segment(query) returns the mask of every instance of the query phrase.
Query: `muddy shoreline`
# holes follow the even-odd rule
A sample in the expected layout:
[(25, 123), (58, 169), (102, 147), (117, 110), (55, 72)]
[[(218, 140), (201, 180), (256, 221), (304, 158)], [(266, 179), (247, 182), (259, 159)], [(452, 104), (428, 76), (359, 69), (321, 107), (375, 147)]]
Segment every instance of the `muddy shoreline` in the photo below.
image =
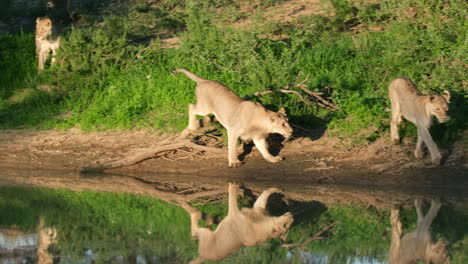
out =
[(313, 140), (307, 137), (298, 137), (291, 141), (283, 142), (281, 153), (286, 159), (276, 164), (266, 163), (255, 148), (245, 155), (244, 162), (240, 168), (228, 169), (225, 154), (174, 152), (159, 158), (149, 159), (134, 165), (100, 173), (83, 173), (79, 171), (84, 167), (124, 157), (159, 142), (168, 136), (159, 136), (151, 131), (130, 131), (85, 133), (75, 129), (63, 131), (0, 130), (0, 137), (0, 184), (36, 186), (67, 189), (124, 192), (147, 195), (171, 202), (182, 199), (190, 201), (225, 196), (226, 182), (233, 181), (246, 185), (255, 193), (269, 187), (282, 188), (289, 199), (300, 201), (319, 200), (332, 203), (346, 203), (361, 202), (378, 207), (397, 203), (410, 205), (415, 196), (439, 196), (458, 204), (467, 202), (468, 183), (466, 158), (463, 141), (456, 142), (449, 150), (443, 150), (446, 154), (445, 164), (437, 168), (431, 166), (429, 157), (417, 161), (412, 155), (413, 144), (393, 145), (382, 139), (362, 148), (350, 150), (338, 147), (339, 142), (332, 138), (323, 137)]

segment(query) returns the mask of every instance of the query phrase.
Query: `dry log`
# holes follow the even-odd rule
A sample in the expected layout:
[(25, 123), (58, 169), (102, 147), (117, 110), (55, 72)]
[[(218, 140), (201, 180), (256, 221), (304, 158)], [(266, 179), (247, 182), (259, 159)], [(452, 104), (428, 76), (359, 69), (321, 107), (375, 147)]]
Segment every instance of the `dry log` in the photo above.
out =
[(81, 169), (82, 172), (93, 172), (106, 170), (119, 168), (136, 164), (144, 160), (156, 157), (158, 153), (169, 151), (185, 148), (189, 148), (207, 152), (222, 153), (223, 151), (222, 149), (200, 145), (194, 143), (189, 140), (179, 140), (171, 144), (159, 145), (153, 147), (140, 150), (138, 153), (128, 156), (122, 159), (97, 166), (87, 167)]

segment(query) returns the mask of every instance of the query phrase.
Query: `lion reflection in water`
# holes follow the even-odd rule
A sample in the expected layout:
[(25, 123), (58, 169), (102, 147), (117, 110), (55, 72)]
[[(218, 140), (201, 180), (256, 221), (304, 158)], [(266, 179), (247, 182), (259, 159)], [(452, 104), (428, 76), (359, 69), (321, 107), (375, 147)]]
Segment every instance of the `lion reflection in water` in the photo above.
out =
[(430, 208), (426, 215), (423, 215), (422, 210), (422, 199), (416, 199), (414, 203), (418, 218), (416, 230), (406, 234), (402, 238), (402, 225), (399, 219), (399, 209), (393, 208), (391, 212), (391, 216), (392, 236), (389, 256), (391, 264), (412, 264), (422, 260), (425, 263), (446, 264), (450, 264), (445, 242), (441, 240), (434, 244), (429, 229), (441, 206), (440, 201), (432, 200)]
[(278, 217), (269, 216), (266, 209), (267, 199), (272, 193), (280, 191), (274, 188), (265, 190), (258, 198), (254, 204), (253, 208), (244, 208), (239, 211), (237, 200), (238, 185), (230, 183), (228, 190), (229, 194), (228, 203), (228, 214), (220, 223), (214, 232), (207, 228), (199, 227), (198, 222), (202, 216), (201, 212), (185, 203), (181, 206), (190, 214), (191, 222), (191, 236), (199, 239), (198, 251), (199, 257), (189, 263), (194, 264), (202, 263), (207, 260), (218, 261), (223, 259), (235, 252), (244, 246), (253, 246), (263, 242), (271, 238), (276, 238), (280, 237), (285, 240), (294, 217), (289, 212)]

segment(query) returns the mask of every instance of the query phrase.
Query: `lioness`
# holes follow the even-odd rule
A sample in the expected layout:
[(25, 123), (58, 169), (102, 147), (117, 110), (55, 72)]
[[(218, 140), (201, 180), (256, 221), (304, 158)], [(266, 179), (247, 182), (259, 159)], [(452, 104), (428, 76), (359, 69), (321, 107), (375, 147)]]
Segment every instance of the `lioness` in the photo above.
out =
[(410, 264), (417, 263), (417, 261), (422, 261), (426, 263), (439, 263), (450, 264), (445, 242), (441, 240), (434, 244), (432, 241), (431, 235), (429, 229), (441, 206), (439, 201), (431, 200), (431, 206), (427, 214), (424, 216), (422, 212), (422, 199), (416, 199), (414, 203), (418, 218), (416, 230), (406, 234), (402, 238), (402, 225), (399, 219), (399, 209), (395, 208), (392, 208), (391, 215), (392, 237), (389, 258), (391, 264)]
[(266, 206), (268, 198), (271, 194), (280, 190), (273, 188), (265, 190), (257, 199), (254, 204), (253, 208), (244, 208), (240, 211), (238, 207), (237, 197), (238, 185), (229, 182), (228, 214), (220, 223), (214, 232), (207, 228), (198, 227), (198, 222), (201, 218), (201, 212), (185, 203), (181, 206), (190, 214), (191, 222), (191, 236), (199, 239), (198, 252), (200, 256), (189, 264), (196, 264), (201, 263), (207, 260), (216, 261), (221, 260), (235, 252), (244, 246), (253, 246), (263, 242), (271, 238), (276, 238), (280, 237), (285, 240), (294, 217), (289, 212), (277, 217), (269, 216), (266, 210)]
[(237, 141), (239, 137), (245, 140), (253, 139), (255, 145), (265, 159), (270, 162), (275, 163), (282, 160), (281, 156), (272, 156), (267, 149), (266, 138), (270, 133), (278, 133), (282, 135), (287, 139), (292, 135), (292, 129), (288, 122), (284, 108), (281, 109), (277, 112), (273, 112), (264, 108), (261, 104), (243, 100), (228, 88), (219, 82), (204, 79), (184, 69), (177, 69), (172, 73), (183, 73), (188, 77), (197, 83), (196, 90), (197, 104), (189, 104), (189, 124), (182, 134), (184, 136), (198, 129), (198, 122), (195, 115), (205, 116), (212, 114), (226, 128), (228, 136), (228, 155), (229, 167), (238, 167), (240, 163), (238, 159), (236, 147)]
[(36, 31), (35, 36), (36, 50), (36, 54), (38, 57), (38, 70), (44, 70), (44, 65), (51, 51), (53, 56), (51, 62), (52, 64), (55, 63), (55, 59), (56, 51), (59, 47), (60, 42), (60, 38), (56, 32), (55, 27), (53, 27), (51, 19), (46, 17), (38, 17), (36, 20)]
[(450, 118), (447, 114), (448, 109), (448, 105), (450, 101), (450, 92), (444, 91), (442, 95), (423, 95), (409, 78), (397, 78), (390, 83), (389, 88), (389, 95), (391, 103), (392, 118), (390, 127), (391, 129), (391, 137), (394, 142), (399, 142), (398, 128), (398, 124), (402, 122), (402, 116), (407, 120), (413, 123), (417, 126), (418, 138), (416, 148), (414, 154), (416, 158), (423, 158), (423, 142), (425, 143), (430, 152), (433, 164), (437, 166), (441, 163), (441, 155), (428, 130), (432, 124), (432, 116), (436, 117), (440, 123), (447, 122)]

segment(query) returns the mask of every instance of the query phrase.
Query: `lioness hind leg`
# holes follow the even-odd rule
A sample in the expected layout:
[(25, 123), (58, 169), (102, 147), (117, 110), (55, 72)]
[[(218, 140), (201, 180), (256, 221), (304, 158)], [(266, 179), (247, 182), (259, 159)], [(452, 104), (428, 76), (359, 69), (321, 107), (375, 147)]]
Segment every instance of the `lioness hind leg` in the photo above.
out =
[(198, 129), (199, 127), (199, 123), (196, 117), (199, 115), (197, 105), (195, 104), (189, 104), (189, 123), (187, 127), (188, 130), (194, 131)]
[(393, 103), (392, 101), (392, 110), (391, 108), (392, 113), (392, 117), (390, 126), (391, 132), (391, 138), (394, 143), (399, 143), (400, 139), (398, 132), (398, 126), (402, 121), (402, 117), (399, 103)]
[(198, 236), (198, 232), (200, 228), (198, 225), (199, 220), (202, 218), (202, 213), (197, 209), (191, 206), (187, 203), (186, 202), (182, 202), (181, 205), (181, 207), (187, 211), (187, 213), (189, 213), (191, 221), (191, 235), (192, 237), (196, 237)]
[(198, 119), (197, 120), (197, 115), (204, 116), (206, 116), (211, 113), (202, 110), (197, 104), (189, 104), (189, 122), (187, 127), (182, 132), (179, 137), (183, 137), (182, 138), (187, 136), (191, 133), (195, 131), (200, 127), (200, 123)]

